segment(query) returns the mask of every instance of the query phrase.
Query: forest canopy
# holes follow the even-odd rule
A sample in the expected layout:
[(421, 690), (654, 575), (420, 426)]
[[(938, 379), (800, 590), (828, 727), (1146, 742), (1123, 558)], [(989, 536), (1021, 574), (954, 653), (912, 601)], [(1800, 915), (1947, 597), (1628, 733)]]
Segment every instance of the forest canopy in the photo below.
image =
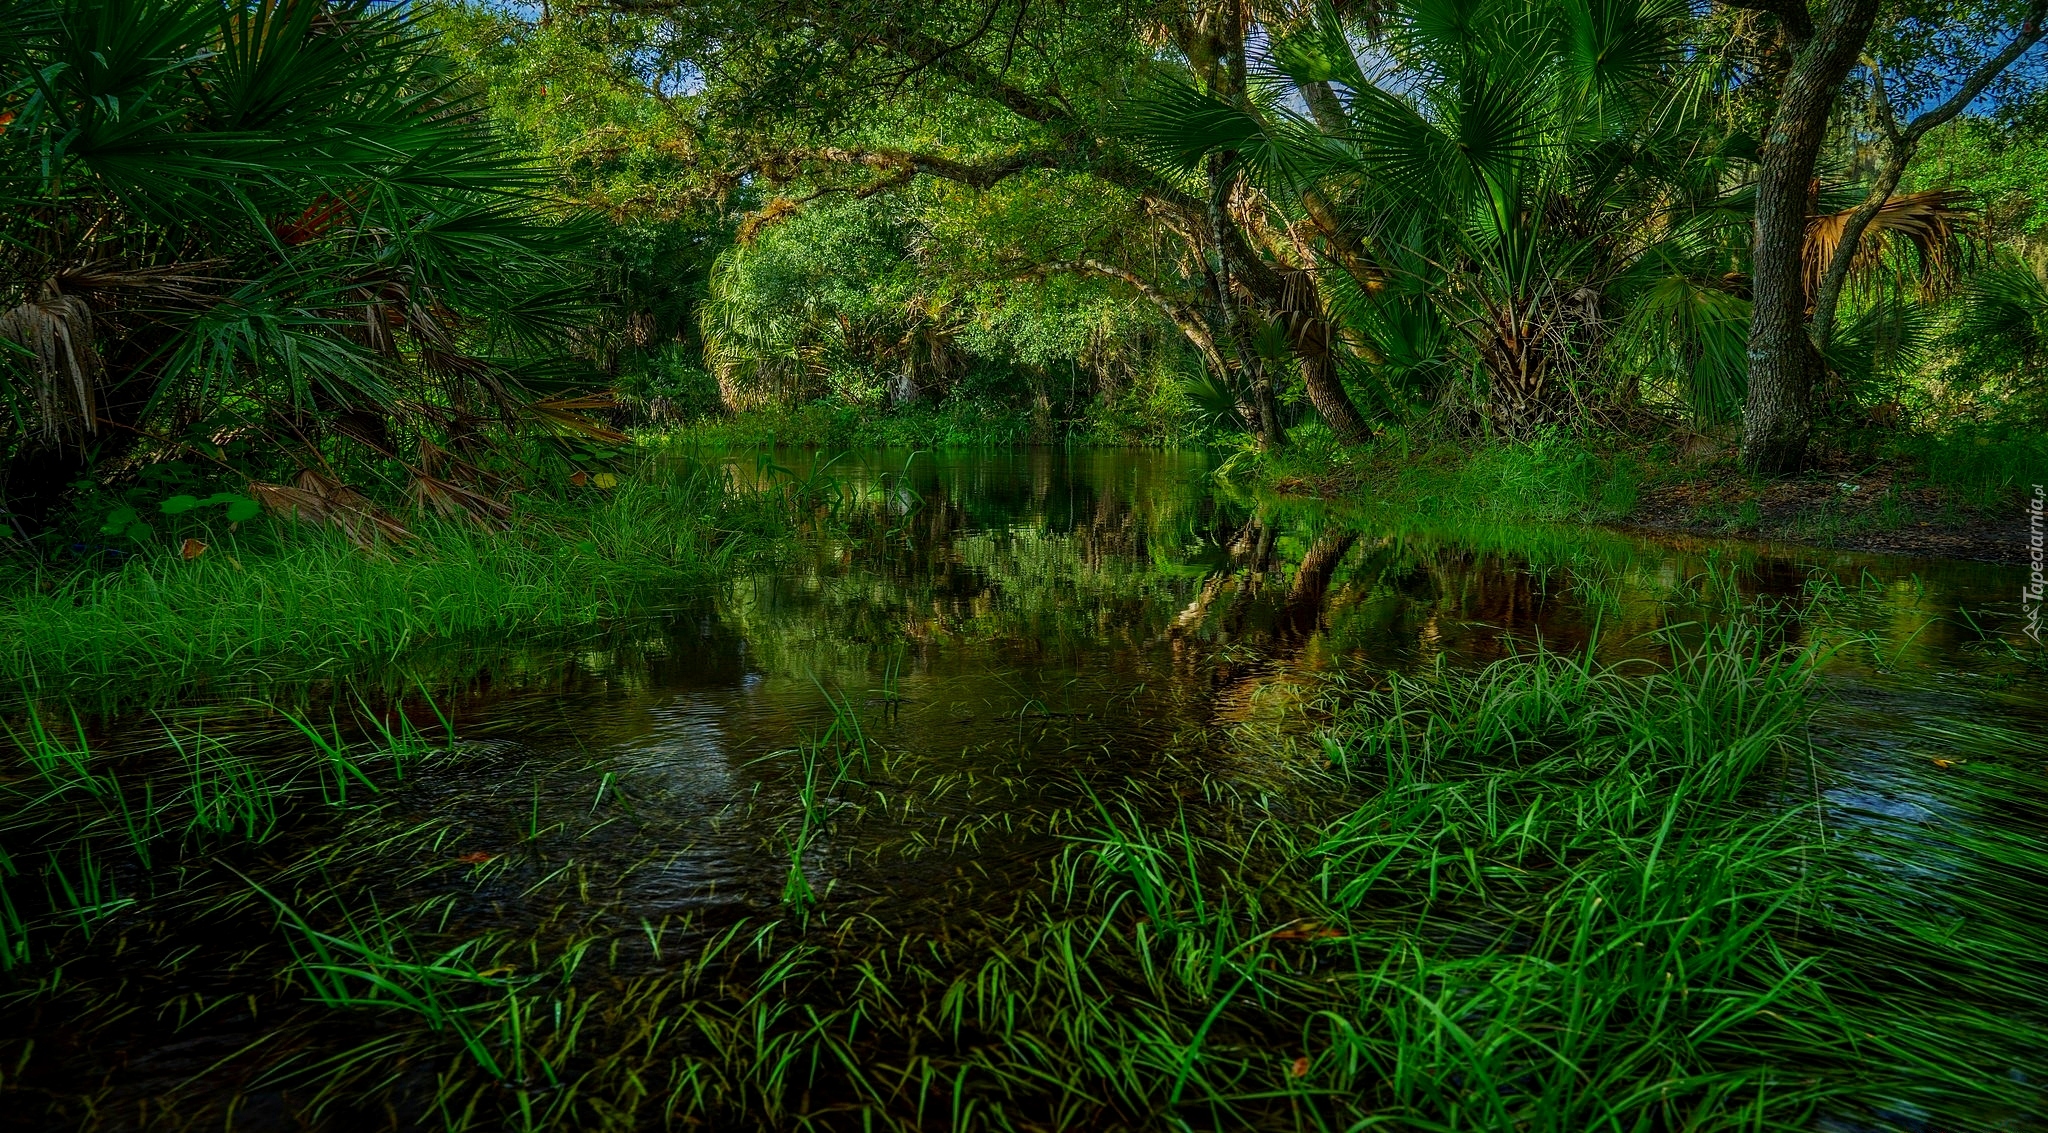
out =
[(1389, 4), (1183, 0), (871, 2), (319, 5), (209, 0), (12, 0), (0, 14), (6, 203), (0, 491), (17, 537), (102, 526), (151, 492), (241, 499), (344, 517), (383, 497), (490, 521), (517, 486), (633, 429), (822, 407), (883, 437), (891, 420), (934, 440), (1245, 444), (1276, 452), (1300, 431), (1346, 445), (1391, 432), (1510, 444), (1556, 431), (1715, 437), (1763, 474), (1878, 453), (1902, 435), (2036, 431), (2047, 410), (2048, 293), (2043, 260), (2041, 3), (1978, 3), (1941, 14), (1869, 0), (1692, 5), (1661, 0), (1418, 0)]

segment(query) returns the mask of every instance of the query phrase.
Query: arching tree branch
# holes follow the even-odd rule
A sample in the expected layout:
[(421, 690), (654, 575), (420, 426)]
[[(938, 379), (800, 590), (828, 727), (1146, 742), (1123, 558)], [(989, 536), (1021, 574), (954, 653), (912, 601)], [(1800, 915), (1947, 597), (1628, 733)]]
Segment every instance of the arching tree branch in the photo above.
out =
[(1931, 130), (1951, 120), (1976, 100), (1998, 75), (2043, 38), (2048, 11), (2048, 0), (2032, 0), (2013, 38), (1998, 52), (1980, 63), (1946, 100), (1914, 117), (1903, 128), (1898, 124), (1887, 96), (1882, 69), (1867, 60), (1872, 76), (1873, 109), (1886, 136), (1886, 157), (1864, 198), (1845, 220), (1840, 239), (1814, 295), (1812, 334), (1815, 345), (1823, 351), (1830, 344), (1841, 295), (1853, 266), (1862, 237), (1897, 188), (1922, 139)]

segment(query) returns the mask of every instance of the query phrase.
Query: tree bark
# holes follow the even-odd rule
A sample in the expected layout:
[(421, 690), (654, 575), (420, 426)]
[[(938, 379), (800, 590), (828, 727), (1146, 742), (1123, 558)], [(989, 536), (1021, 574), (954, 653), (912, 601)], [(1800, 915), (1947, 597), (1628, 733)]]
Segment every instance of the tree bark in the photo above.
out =
[[(920, 175), (935, 176), (983, 189), (1029, 169), (1068, 168), (1141, 194), (1187, 219), (1190, 228), (1206, 228), (1204, 253), (1215, 296), (1216, 346), (1228, 342), (1237, 362), (1252, 431), (1268, 446), (1284, 444), (1270, 366), (1253, 350), (1255, 329), (1263, 318), (1286, 318), (1286, 298), (1274, 265), (1260, 259), (1228, 207), (1237, 172), (1211, 181), (1208, 201), (1182, 190), (1118, 151), (1055, 90), (1029, 89), (966, 49), (987, 27), (961, 42), (947, 42), (922, 29), (911, 5), (902, 18), (851, 26), (819, 12), (819, 26), (863, 48), (882, 51), (905, 62), (901, 79), (922, 71), (945, 76), (966, 93), (987, 100), (1023, 120), (1058, 132), (1057, 143), (976, 163), (909, 151), (824, 148), (761, 158), (756, 167), (811, 162), (869, 166), (878, 176), (871, 184), (844, 190), (862, 197), (900, 187)], [(1246, 49), (1251, 9), (1240, 0), (1196, 0), (1171, 19), (1176, 43), (1200, 83), (1217, 97), (1250, 110)], [(1326, 350), (1322, 355), (1298, 355), (1313, 404), (1340, 437), (1363, 439), (1370, 431), (1337, 377)], [(1343, 112), (1326, 83), (1316, 92), (1322, 113), (1340, 124)], [(1288, 345), (1328, 343), (1329, 332), (1301, 334), (1290, 324)]]
[(1287, 437), (1279, 419), (1271, 375), (1257, 349), (1232, 283), (1231, 260), (1227, 248), (1230, 222), (1225, 205), (1234, 176), (1232, 154), (1212, 154), (1207, 165), (1210, 184), (1208, 208), (1209, 236), (1214, 255), (1209, 270), (1220, 320), (1237, 356), (1240, 372), (1249, 390), (1252, 418), (1246, 422), (1263, 450), (1285, 447)]
[(1743, 425), (1742, 458), (1750, 472), (1767, 475), (1793, 474), (1804, 466), (1811, 429), (1812, 391), (1820, 360), (1807, 331), (1802, 257), (1816, 163), (1834, 104), (1874, 25), (1880, 0), (1835, 0), (1794, 59), (1760, 155), (1753, 250), (1753, 306), (1748, 349), (1749, 387)]
[(1332, 349), (1333, 329), (1321, 303), (1312, 276), (1306, 269), (1282, 272), (1282, 285), (1286, 295), (1285, 315), (1291, 350), (1302, 366), (1303, 381), (1311, 402), (1341, 442), (1348, 445), (1362, 444), (1371, 438), (1373, 432), (1344, 389)]

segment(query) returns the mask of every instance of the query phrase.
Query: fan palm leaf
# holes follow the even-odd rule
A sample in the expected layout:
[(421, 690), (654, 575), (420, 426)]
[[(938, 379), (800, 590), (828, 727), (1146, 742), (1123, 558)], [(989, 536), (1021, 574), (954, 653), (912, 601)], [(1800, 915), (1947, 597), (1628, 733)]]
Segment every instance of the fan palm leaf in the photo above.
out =
[[(1965, 249), (1964, 240), (1973, 216), (1970, 193), (1960, 190), (1937, 188), (1890, 197), (1869, 221), (1851, 264), (1852, 278), (1869, 281), (1888, 271), (1896, 279), (1910, 278), (1925, 293), (1933, 294), (1954, 284)], [(1854, 207), (1809, 218), (1802, 257), (1806, 293), (1810, 301), (1838, 250)]]
[(552, 436), (560, 412), (520, 413), (537, 396), (567, 392), (564, 365), (594, 307), (593, 266), (573, 255), (576, 227), (549, 221), (538, 175), (510, 152), (434, 52), (432, 38), (405, 6), (260, 0), (20, 0), (0, 6), (0, 78), (14, 109), (0, 160), (0, 244), (10, 279), (28, 281), (28, 292), (0, 298), (0, 336), (20, 346), (10, 379), (48, 387), (61, 372), (73, 393), (67, 398), (9, 396), (11, 406), (34, 406), (13, 429), (0, 422), (0, 456), (103, 424), (103, 456), (156, 437), (220, 434), (270, 437), (309, 464), (324, 464), (323, 436), (361, 443), (394, 460), (394, 428), (423, 445), (458, 425), (470, 444), (482, 410), (503, 428), (538, 420)]

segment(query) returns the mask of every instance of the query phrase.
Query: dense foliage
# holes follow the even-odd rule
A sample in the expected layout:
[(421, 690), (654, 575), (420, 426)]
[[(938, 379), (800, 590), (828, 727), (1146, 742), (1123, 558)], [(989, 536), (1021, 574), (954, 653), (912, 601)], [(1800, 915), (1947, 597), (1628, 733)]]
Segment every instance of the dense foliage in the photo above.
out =
[(426, 30), (401, 10), (357, 4), (214, 3), (209, 0), (59, 0), (9, 4), (0, 14), (0, 58), (7, 110), (0, 164), (5, 289), (0, 434), (7, 506), (18, 534), (66, 533), (66, 508), (80, 507), (113, 539), (147, 539), (155, 514), (225, 504), (230, 519), (247, 519), (260, 503), (353, 527), (398, 529), (357, 490), (376, 483), (447, 514), (503, 515), (504, 439), (519, 432), (604, 432), (577, 412), (595, 403), (575, 394), (601, 385), (578, 343), (592, 317), (585, 225), (542, 208), (540, 176), (501, 139)]
[[(1153, 435), (1184, 438), (1197, 421), (1279, 446), (1292, 426), (1316, 419), (1348, 442), (1391, 424), (1465, 436), (1525, 436), (1544, 428), (1733, 432), (1750, 410), (1757, 196), (1801, 43), (1860, 11), (1617, 2), (1613, 0), (1417, 0), (1395, 5), (1109, 4), (1055, 8), (998, 1), (907, 6), (819, 0), (775, 5), (636, 6), (684, 83), (669, 98), (690, 103), (699, 188), (741, 219), (705, 311), (706, 355), (731, 408), (827, 398), (873, 409), (950, 392), (949, 328), (1001, 326), (1062, 278), (1153, 331), (1173, 409), (1149, 422)], [(1866, 458), (1896, 428), (2036, 422), (2042, 408), (2021, 339), (1979, 334), (1990, 303), (2010, 327), (2031, 198), (2008, 151), (2027, 154), (2040, 22), (2020, 5), (1992, 3), (1927, 16), (1889, 8), (1871, 15), (1860, 62), (1834, 86), (1803, 227), (1790, 241), (1817, 361), (1809, 409), (1825, 454)], [(1016, 364), (1033, 353), (1015, 340), (974, 356)], [(1106, 402), (1122, 386), (1076, 352)], [(1959, 398), (1959, 380), (1995, 371), (2002, 377)]]
[[(1757, 336), (1758, 191), (1804, 9), (1618, 0), (1411, 0), (1393, 5), (1121, 2), (1056, 8), (999, 0), (905, 6), (832, 0), (556, 10), (455, 1), (410, 7), (219, 0), (17, 0), (0, 9), (0, 200), (5, 200), (0, 493), (11, 535), (66, 554), (153, 538), (162, 509), (246, 517), (260, 502), (363, 532), (399, 530), (401, 501), (496, 522), (515, 489), (595, 464), (617, 427), (675, 428), (740, 411), (736, 436), (812, 441), (1241, 443), (1278, 450), (1303, 426), (1351, 445), (1388, 430), (1458, 443), (1562, 431), (1655, 440), (1682, 433), (1731, 447), (1758, 410), (1751, 363), (1777, 349)], [(1822, 460), (1858, 465), (1955, 437), (2024, 440), (2048, 413), (2048, 286), (2041, 265), (2041, 87), (2027, 8), (1993, 1), (1931, 19), (1885, 8), (1833, 100), (1797, 254), (1815, 358), (1801, 388), (1765, 397), (1792, 464), (1811, 425)], [(1974, 91), (1952, 122), (1926, 108)]]

